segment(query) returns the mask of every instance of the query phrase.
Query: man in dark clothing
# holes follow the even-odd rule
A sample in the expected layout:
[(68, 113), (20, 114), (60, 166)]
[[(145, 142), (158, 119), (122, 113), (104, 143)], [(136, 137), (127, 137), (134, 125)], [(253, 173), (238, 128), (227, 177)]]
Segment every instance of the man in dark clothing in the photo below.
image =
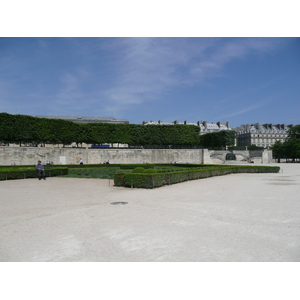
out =
[(38, 164), (36, 165), (36, 169), (38, 173), (38, 177), (40, 181), (43, 177), (44, 180), (46, 180), (46, 176), (44, 167), (41, 163), (41, 161), (38, 161)]

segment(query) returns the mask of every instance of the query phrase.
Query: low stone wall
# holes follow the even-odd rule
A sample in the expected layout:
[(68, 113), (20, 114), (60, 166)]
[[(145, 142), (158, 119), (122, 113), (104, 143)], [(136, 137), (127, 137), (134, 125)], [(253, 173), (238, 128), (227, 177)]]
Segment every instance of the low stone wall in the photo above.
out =
[(264, 150), (235, 150), (231, 151), (227, 150), (210, 150), (209, 152), (211, 160), (213, 164), (220, 164), (225, 163), (226, 159), (226, 155), (227, 153), (231, 153), (235, 154), (236, 158), (236, 162), (241, 162), (249, 159), (255, 163), (269, 163), (273, 162), (272, 154), (272, 150), (268, 150), (266, 149)]
[(211, 161), (207, 149), (99, 149), (77, 148), (57, 148), (17, 147), (0, 147), (0, 165), (9, 165), (13, 164), (20, 165), (25, 165), (36, 164), (37, 160), (41, 160), (43, 164), (47, 161), (53, 162), (55, 164), (78, 164), (81, 158), (85, 164), (98, 164), (107, 162), (114, 163), (168, 163), (174, 162), (181, 163), (211, 163)]
[[(134, 163), (140, 164), (145, 163), (168, 163), (175, 162), (179, 163), (214, 164), (220, 164), (225, 163), (226, 154), (231, 151), (209, 151), (206, 149), (97, 149), (79, 148), (25, 147), (0, 147), (0, 165), (29, 165), (36, 164), (37, 160), (41, 160), (44, 163), (49, 160), (55, 164), (78, 164), (81, 158), (85, 164), (98, 164), (107, 162), (114, 163), (121, 163), (125, 164)], [(256, 151), (247, 151), (232, 151), (236, 156), (236, 161), (240, 162), (250, 158), (256, 163), (272, 163), (272, 150)]]

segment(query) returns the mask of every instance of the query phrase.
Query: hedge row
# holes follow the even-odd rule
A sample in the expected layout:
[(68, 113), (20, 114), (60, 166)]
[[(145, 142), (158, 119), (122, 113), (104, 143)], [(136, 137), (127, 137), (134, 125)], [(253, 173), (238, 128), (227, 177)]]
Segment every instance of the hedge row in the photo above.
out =
[[(30, 166), (32, 167), (0, 167), (0, 180), (18, 179), (35, 178), (37, 177), (37, 172), (35, 168), (35, 167)], [(64, 167), (53, 167), (51, 168), (47, 168), (45, 169), (46, 177), (50, 177), (66, 175), (68, 174), (68, 168)]]
[(137, 167), (142, 167), (146, 169), (150, 168), (154, 168), (154, 164), (81, 164), (72, 164), (68, 165), (64, 165), (67, 166), (69, 168), (91, 168), (95, 167), (99, 168), (104, 167), (118, 167), (122, 169), (133, 169)]
[(164, 185), (169, 185), (189, 180), (193, 180), (215, 176), (219, 176), (234, 173), (278, 173), (280, 169), (279, 167), (255, 166), (215, 166), (211, 167), (207, 167), (190, 169), (186, 170), (161, 172), (159, 171), (156, 173), (125, 173), (115, 174), (114, 181), (114, 186), (120, 186), (136, 188), (151, 188), (160, 187)]
[(5, 113), (0, 113), (0, 142), (22, 143), (45, 144), (70, 144), (74, 142), (78, 145), (81, 143), (91, 144), (118, 143), (132, 145), (188, 145), (190, 146), (199, 145), (200, 141), (200, 126), (178, 124), (173, 126), (167, 125), (153, 125), (125, 124), (101, 123), (80, 123), (59, 119), (40, 118), (26, 115), (12, 115)]

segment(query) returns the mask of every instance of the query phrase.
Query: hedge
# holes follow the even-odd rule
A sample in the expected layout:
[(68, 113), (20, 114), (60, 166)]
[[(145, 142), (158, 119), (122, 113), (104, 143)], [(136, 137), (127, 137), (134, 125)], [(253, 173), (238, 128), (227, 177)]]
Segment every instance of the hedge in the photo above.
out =
[(164, 185), (164, 177), (165, 177), (164, 173), (158, 174), (160, 173), (151, 173), (153, 174), (145, 173), (140, 173), (142, 174), (134, 173), (126, 173), (124, 177), (124, 182), (125, 186), (129, 187), (140, 188), (152, 188), (159, 187)]
[(134, 169), (138, 167), (145, 168), (143, 169), (147, 169), (151, 168), (152, 169), (156, 166), (153, 164), (121, 164), (119, 165), (121, 169)]
[(11, 115), (7, 113), (0, 113), (0, 142), (22, 143), (45, 144), (62, 144), (66, 145), (75, 142), (77, 145), (81, 143), (93, 144), (112, 143), (118, 143), (132, 145), (183, 145), (194, 146), (199, 144), (200, 140), (199, 132), (201, 127), (194, 125), (187, 125), (179, 124), (171, 126), (167, 125), (153, 125), (125, 124), (101, 123), (78, 123), (67, 120), (57, 119), (41, 118), (25, 115)]
[(164, 185), (168, 185), (178, 183), (189, 180), (193, 180), (215, 176), (219, 176), (234, 173), (278, 173), (281, 167), (253, 166), (217, 166), (215, 165), (211, 167), (196, 168), (192, 168), (187, 170), (165, 171), (159, 171), (156, 173), (123, 173), (115, 174), (114, 179), (114, 185), (135, 188), (151, 188), (160, 187)]
[[(156, 165), (152, 164), (70, 164), (66, 165), (63, 165), (69, 168), (89, 168), (98, 167), (96, 168), (103, 167), (119, 167), (122, 169), (133, 169), (137, 167), (142, 167), (145, 169), (152, 168)], [(55, 166), (60, 166), (58, 165), (52, 165)]]
[[(30, 166), (32, 167), (0, 167), (0, 180), (18, 179), (35, 178), (37, 177), (37, 172), (35, 168), (35, 167)], [(49, 168), (45, 168), (46, 177), (52, 177), (66, 175), (68, 174), (68, 168), (64, 167), (53, 167)]]

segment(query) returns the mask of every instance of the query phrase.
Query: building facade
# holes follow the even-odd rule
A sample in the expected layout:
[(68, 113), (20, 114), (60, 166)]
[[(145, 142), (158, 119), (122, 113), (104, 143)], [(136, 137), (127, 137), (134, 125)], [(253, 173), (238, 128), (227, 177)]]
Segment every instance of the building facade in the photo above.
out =
[(113, 123), (117, 124), (121, 123), (125, 124), (129, 124), (129, 121), (125, 119), (118, 119), (111, 117), (96, 117), (76, 116), (57, 116), (51, 115), (53, 116), (43, 115), (32, 115), (32, 117), (44, 118), (55, 119), (60, 119), (74, 122), (79, 123)]
[(209, 123), (205, 121), (199, 121), (195, 123), (189, 123), (186, 121), (185, 121), (182, 123), (175, 121), (170, 123), (161, 121), (160, 120), (156, 122), (152, 121), (149, 122), (143, 121), (142, 125), (174, 125), (178, 124), (191, 125), (199, 126), (200, 128), (200, 135), (213, 132), (217, 132), (223, 130), (233, 130), (229, 127), (229, 123), (227, 122), (223, 124), (220, 122), (213, 123)]
[(284, 142), (288, 135), (288, 130), (294, 125), (276, 124), (278, 125), (268, 124), (254, 123), (256, 124), (250, 124), (242, 125), (239, 127), (233, 129), (236, 131), (236, 142), (237, 146), (246, 146), (255, 145), (259, 147), (263, 147), (266, 148), (271, 147), (278, 141)]

